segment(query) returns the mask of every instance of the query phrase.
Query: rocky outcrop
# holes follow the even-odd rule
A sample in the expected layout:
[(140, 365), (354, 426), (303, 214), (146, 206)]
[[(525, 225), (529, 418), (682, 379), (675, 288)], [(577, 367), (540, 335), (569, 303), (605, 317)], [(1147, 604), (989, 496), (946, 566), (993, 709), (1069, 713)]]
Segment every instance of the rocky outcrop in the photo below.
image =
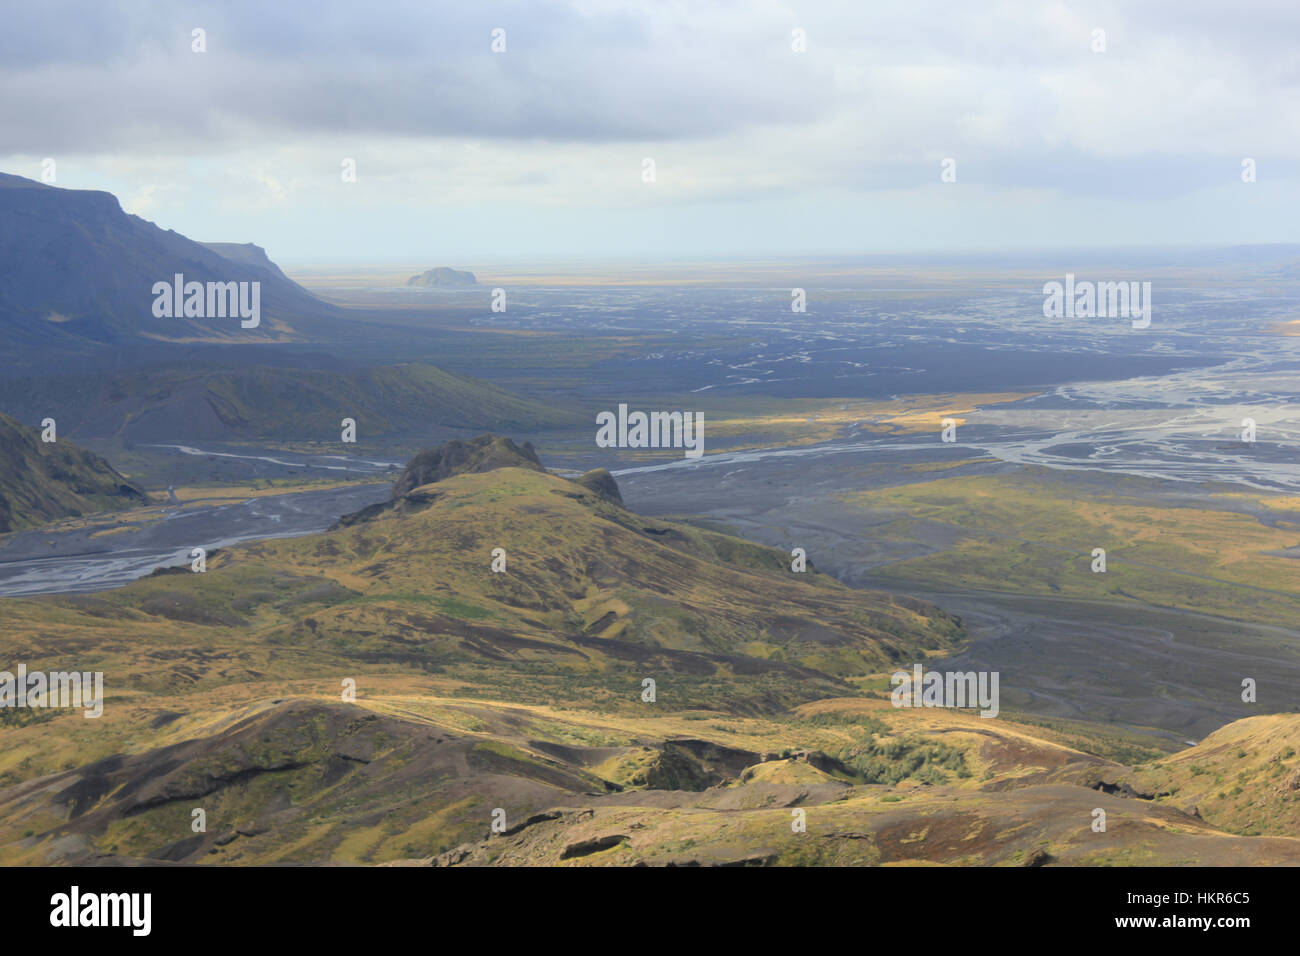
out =
[(516, 467), (542, 472), (546, 471), (530, 443), (517, 444), (509, 438), (489, 434), (485, 434), (468, 441), (457, 439), (433, 449), (417, 454), (407, 465), (393, 488), (392, 498), (397, 499), (415, 489), (460, 474), (485, 472), (501, 468)]
[(587, 472), (574, 481), (593, 492), (603, 499), (620, 506), (624, 504), (621, 493), (615, 480), (607, 468), (598, 468)]

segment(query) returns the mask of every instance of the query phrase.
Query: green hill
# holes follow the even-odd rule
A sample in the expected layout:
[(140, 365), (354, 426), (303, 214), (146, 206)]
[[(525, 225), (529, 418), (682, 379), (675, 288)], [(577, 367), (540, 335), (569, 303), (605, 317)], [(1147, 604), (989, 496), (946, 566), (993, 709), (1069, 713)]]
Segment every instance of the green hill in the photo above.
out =
[(148, 502), (148, 494), (116, 471), (103, 459), (63, 440), (49, 443), (41, 441), (41, 429), (24, 426), (7, 415), (0, 414), (0, 532), (27, 529), (53, 519), (100, 511), (133, 507)]

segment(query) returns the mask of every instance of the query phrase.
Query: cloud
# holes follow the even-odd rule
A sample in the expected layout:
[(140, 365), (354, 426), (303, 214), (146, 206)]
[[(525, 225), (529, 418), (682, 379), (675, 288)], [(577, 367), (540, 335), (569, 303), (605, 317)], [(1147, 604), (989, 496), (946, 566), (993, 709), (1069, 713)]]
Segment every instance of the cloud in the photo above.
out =
[[(121, 21), (106, 24), (108, 4), (83, 19), (81, 5), (61, 4), (17, 24), (0, 46), (0, 74), (6, 86), (0, 116), (13, 150), (95, 151), (121, 148), (187, 150), (309, 133), (585, 142), (677, 139), (716, 135), (757, 123), (803, 124), (826, 108), (833, 81), (830, 64), (791, 55), (789, 18), (775, 5), (718, 4), (702, 14), (671, 6), (542, 3), (460, 4), (330, 2), (292, 5), (237, 2), (186, 7), (159, 6), (149, 18), (133, 3), (114, 7)], [(206, 53), (191, 52), (190, 30), (197, 25), (206, 31)], [(505, 28), (506, 52), (492, 53), (491, 32)], [(103, 46), (86, 48), (85, 29), (99, 30)]]
[[(766, 0), (668, 3), (657, 0), (487, 0), (471, 3), (231, 0), (190, 4), (52, 1), (23, 7), (0, 36), (0, 118), (9, 169), (34, 175), (40, 157), (55, 156), (70, 184), (120, 187), (125, 201), (188, 226), (214, 211), (295, 214), (322, 203), (351, 210), (489, 208), (515, 222), (554, 209), (640, 210), (764, 203), (775, 211), (803, 201), (847, 209), (876, 195), (897, 216), (922, 191), (937, 186), (941, 160), (956, 159), (960, 184), (1016, 203), (1107, 201), (1140, 205), (1196, 198), (1234, 180), (1243, 156), (1258, 161), (1262, 188), (1290, 182), (1276, 209), (1291, 208), (1300, 176), (1300, 73), (1292, 50), (1300, 9), (1290, 2), (1153, 2), (1015, 0), (968, 5), (936, 0), (870, 5), (851, 0), (807, 4)], [(338, 173), (342, 157), (358, 159), (358, 188), (342, 189)], [(660, 177), (652, 189), (639, 181), (641, 158), (654, 157)], [(191, 52), (191, 30), (206, 30), (207, 53)], [(506, 53), (491, 52), (492, 29), (506, 30)], [(807, 53), (790, 48), (794, 28), (806, 30)], [(1093, 30), (1105, 29), (1106, 52), (1092, 52)], [(954, 201), (950, 195), (917, 209), (940, 210)], [(108, 183), (78, 178), (107, 170)]]

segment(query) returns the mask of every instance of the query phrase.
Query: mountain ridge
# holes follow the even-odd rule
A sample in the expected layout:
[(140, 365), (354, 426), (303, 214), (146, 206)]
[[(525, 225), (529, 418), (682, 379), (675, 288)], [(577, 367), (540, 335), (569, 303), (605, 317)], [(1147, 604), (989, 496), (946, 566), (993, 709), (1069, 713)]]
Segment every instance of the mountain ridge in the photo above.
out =
[[(341, 319), (341, 311), (287, 278), (269, 259), (261, 263), (239, 244), (213, 244), (218, 250), (124, 211), (117, 197), (105, 191), (64, 189), (0, 172), (0, 342), (19, 349), (38, 346), (69, 348), (137, 342), (280, 342), (301, 339), (306, 331), (333, 329)], [(241, 328), (238, 318), (155, 317), (153, 284), (170, 283), (178, 273), (188, 282), (261, 282), (262, 321), (258, 328)]]

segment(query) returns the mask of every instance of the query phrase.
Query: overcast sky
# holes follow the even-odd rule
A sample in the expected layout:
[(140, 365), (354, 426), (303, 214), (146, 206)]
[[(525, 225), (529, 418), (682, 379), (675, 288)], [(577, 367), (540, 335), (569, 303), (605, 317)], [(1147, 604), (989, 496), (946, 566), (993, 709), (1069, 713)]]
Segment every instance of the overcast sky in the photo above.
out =
[[(129, 211), (200, 240), (256, 241), (281, 263), (394, 259), (463, 266), (527, 257), (714, 256), (1300, 241), (1300, 4), (1293, 0), (1070, 1), (633, 2), (519, 0), (170, 3), (47, 0), (6, 9), (0, 37), (0, 170), (40, 179), (43, 158), (55, 159), (56, 185), (114, 191)], [(941, 182), (942, 162), (955, 159), (956, 183)], [(192, 52), (194, 28), (206, 31), (206, 53)], [(492, 52), (493, 29), (505, 29), (505, 53)], [(1241, 181), (1245, 158), (1255, 160), (1257, 182)], [(356, 162), (356, 182), (342, 181), (343, 159)], [(642, 181), (646, 158), (654, 159), (656, 182)], [(792, 50), (796, 28), (806, 34), (806, 52)], [(1093, 52), (1097, 29), (1104, 30), (1105, 52)]]

